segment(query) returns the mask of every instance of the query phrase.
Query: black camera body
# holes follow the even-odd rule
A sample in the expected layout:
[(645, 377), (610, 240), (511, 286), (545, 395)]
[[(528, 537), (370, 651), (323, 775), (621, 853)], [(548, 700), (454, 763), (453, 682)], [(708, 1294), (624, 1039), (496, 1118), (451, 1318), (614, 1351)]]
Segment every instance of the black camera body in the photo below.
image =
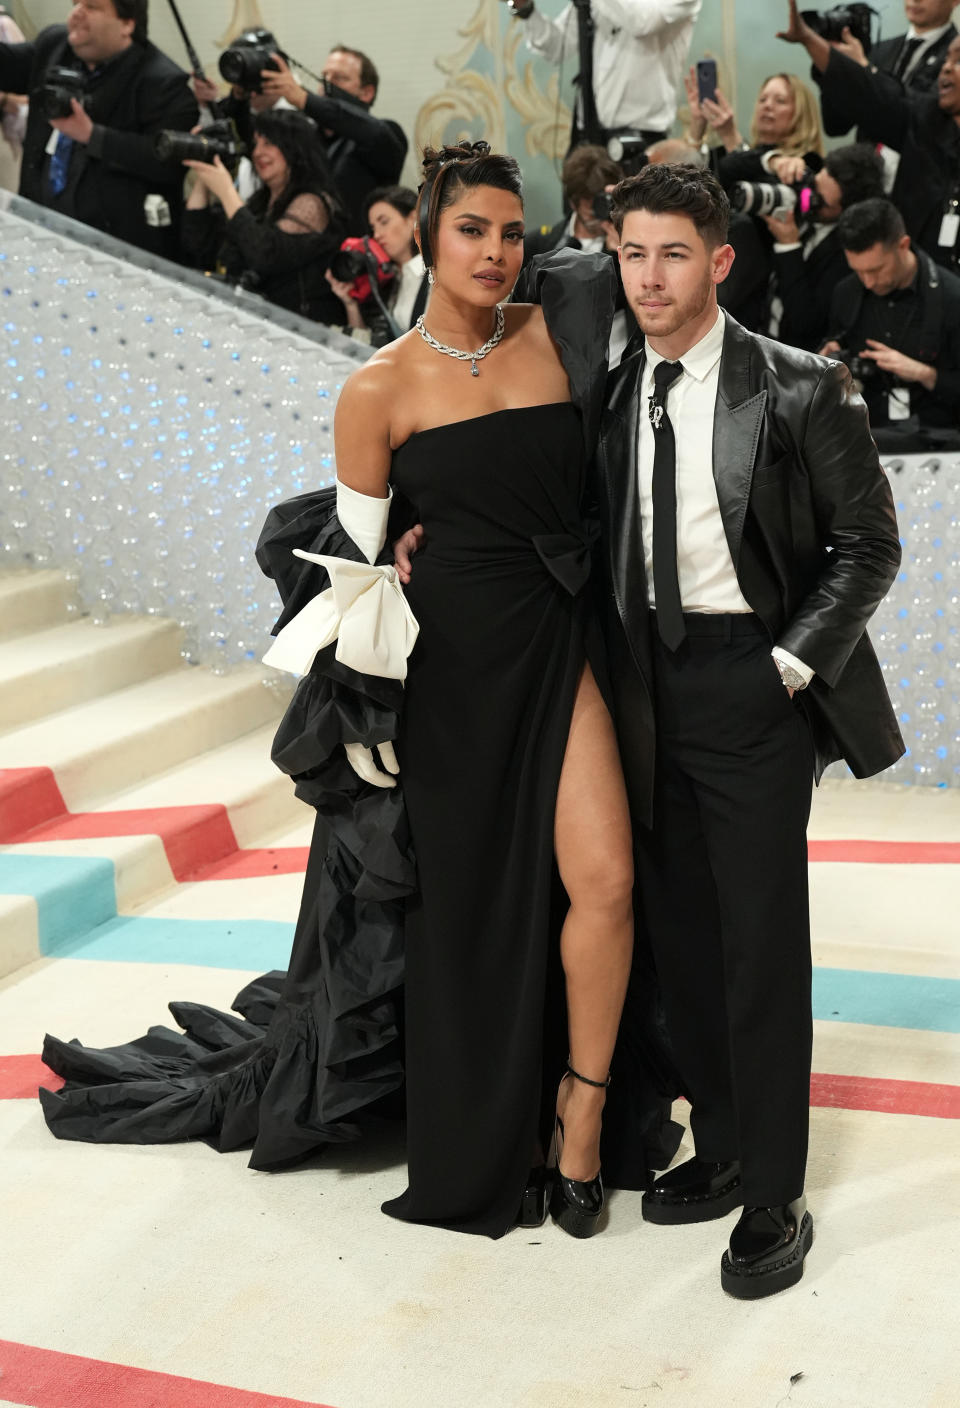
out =
[(240, 141), (233, 121), (224, 120), (212, 123), (197, 133), (193, 133), (177, 130), (164, 130), (158, 133), (154, 140), (155, 153), (160, 160), (172, 163), (179, 163), (188, 160), (212, 163), (217, 155), (228, 168), (232, 168), (247, 152), (245, 145)]
[(847, 349), (842, 348), (830, 355), (833, 359), (846, 365), (858, 390), (873, 388), (881, 390), (891, 388), (895, 383), (895, 378), (877, 366), (875, 362), (853, 353)]
[(595, 221), (610, 223), (612, 216), (612, 192), (602, 191), (592, 197), (592, 215)]
[(853, 36), (859, 40), (866, 53), (871, 49), (871, 17), (879, 13), (871, 6), (863, 2), (837, 6), (823, 12), (808, 10), (801, 13), (802, 20), (820, 36), (830, 42), (842, 42), (844, 29), (849, 29)]
[(53, 66), (45, 74), (42, 82), (31, 95), (31, 100), (37, 104), (45, 117), (50, 120), (67, 118), (71, 116), (73, 99), (83, 104), (86, 84), (83, 75), (71, 68), (62, 66)]
[(282, 53), (274, 35), (266, 29), (252, 29), (241, 34), (221, 55), (219, 61), (219, 70), (224, 80), (248, 93), (262, 93), (262, 71), (267, 70), (279, 72), (279, 67), (273, 55)]

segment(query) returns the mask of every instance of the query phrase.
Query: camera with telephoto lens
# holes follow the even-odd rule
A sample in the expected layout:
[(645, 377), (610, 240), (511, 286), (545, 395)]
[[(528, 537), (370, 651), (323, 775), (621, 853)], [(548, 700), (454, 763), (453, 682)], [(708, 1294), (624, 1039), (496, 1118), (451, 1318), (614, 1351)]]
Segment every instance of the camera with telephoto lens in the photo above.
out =
[(798, 221), (815, 217), (824, 202), (813, 183), (813, 176), (808, 172), (800, 182), (792, 186), (777, 182), (735, 182), (729, 192), (731, 210), (754, 216), (780, 218), (793, 213)]
[(849, 30), (867, 52), (871, 46), (871, 17), (879, 13), (871, 6), (864, 3), (854, 3), (847, 5), (838, 6), (823, 12), (809, 10), (801, 12), (801, 19), (816, 33), (829, 42), (842, 42), (845, 28)]
[(220, 55), (219, 70), (225, 81), (251, 94), (262, 92), (262, 71), (267, 70), (279, 72), (279, 67), (273, 55), (278, 54), (285, 58), (274, 35), (266, 29), (259, 28), (245, 31)]
[(379, 289), (389, 285), (396, 276), (397, 267), (377, 241), (370, 237), (352, 237), (343, 241), (339, 250), (330, 262), (330, 273), (336, 281), (352, 284), (351, 295), (359, 304), (365, 302), (372, 294), (372, 278), (376, 278)]
[(221, 120), (210, 124), (196, 133), (173, 130), (164, 130), (158, 133), (153, 141), (156, 156), (163, 162), (177, 163), (189, 160), (212, 163), (217, 156), (231, 170), (247, 152), (245, 145), (240, 141), (233, 121)]
[(31, 95), (31, 101), (37, 104), (44, 117), (51, 120), (69, 118), (72, 114), (72, 100), (83, 102), (85, 87), (84, 77), (78, 71), (62, 66), (52, 66), (44, 76), (43, 81)]

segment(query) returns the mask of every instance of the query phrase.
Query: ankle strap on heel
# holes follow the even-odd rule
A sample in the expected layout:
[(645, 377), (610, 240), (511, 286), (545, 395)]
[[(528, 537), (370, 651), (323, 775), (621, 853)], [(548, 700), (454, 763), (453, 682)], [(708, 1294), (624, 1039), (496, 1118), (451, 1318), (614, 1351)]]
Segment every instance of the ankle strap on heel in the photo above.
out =
[(576, 1079), (583, 1083), (596, 1088), (605, 1089), (610, 1085), (611, 1077), (609, 1073), (604, 1081), (597, 1081), (589, 1078), (583, 1075), (573, 1068), (568, 1060), (567, 1067), (567, 1072)]

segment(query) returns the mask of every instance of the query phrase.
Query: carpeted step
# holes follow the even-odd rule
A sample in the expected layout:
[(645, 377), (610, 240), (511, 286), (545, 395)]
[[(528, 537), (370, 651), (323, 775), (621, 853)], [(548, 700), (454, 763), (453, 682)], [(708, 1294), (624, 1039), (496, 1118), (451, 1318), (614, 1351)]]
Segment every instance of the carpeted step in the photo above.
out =
[(0, 769), (50, 768), (69, 811), (86, 810), (106, 798), (240, 736), (276, 718), (278, 701), (264, 683), (259, 667), (244, 667), (226, 676), (216, 676), (200, 668), (185, 667), (118, 691), (104, 698), (79, 705), (0, 735)]
[(70, 608), (75, 600), (75, 588), (64, 573), (56, 570), (23, 570), (0, 574), (0, 641), (67, 621)]
[(181, 632), (176, 623), (153, 617), (113, 617), (107, 625), (96, 625), (88, 618), (42, 628), (0, 643), (0, 729), (11, 729), (180, 667)]

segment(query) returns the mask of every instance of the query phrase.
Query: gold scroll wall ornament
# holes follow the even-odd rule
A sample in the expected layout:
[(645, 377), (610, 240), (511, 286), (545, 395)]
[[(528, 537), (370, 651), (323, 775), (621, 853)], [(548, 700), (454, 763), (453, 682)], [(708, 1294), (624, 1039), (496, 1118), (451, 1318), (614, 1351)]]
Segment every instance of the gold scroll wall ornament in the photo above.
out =
[(234, 0), (234, 14), (224, 35), (217, 41), (219, 48), (225, 49), (242, 33), (250, 29), (267, 27), (261, 13), (258, 0)]
[[(544, 92), (538, 87), (530, 61), (520, 73), (518, 54), (522, 39), (522, 25), (512, 20), (504, 36), (500, 25), (503, 10), (499, 0), (479, 0), (474, 13), (458, 33), (465, 41), (455, 52), (435, 58), (435, 66), (448, 76), (444, 85), (419, 108), (415, 126), (416, 148), (465, 140), (487, 140), (496, 151), (507, 150), (505, 97), (525, 123), (525, 143), (528, 155), (544, 154), (551, 159), (565, 151), (571, 122), (570, 110), (562, 102), (558, 103), (559, 87), (556, 73), (551, 75)], [(493, 57), (493, 77), (469, 66), (484, 49)]]

